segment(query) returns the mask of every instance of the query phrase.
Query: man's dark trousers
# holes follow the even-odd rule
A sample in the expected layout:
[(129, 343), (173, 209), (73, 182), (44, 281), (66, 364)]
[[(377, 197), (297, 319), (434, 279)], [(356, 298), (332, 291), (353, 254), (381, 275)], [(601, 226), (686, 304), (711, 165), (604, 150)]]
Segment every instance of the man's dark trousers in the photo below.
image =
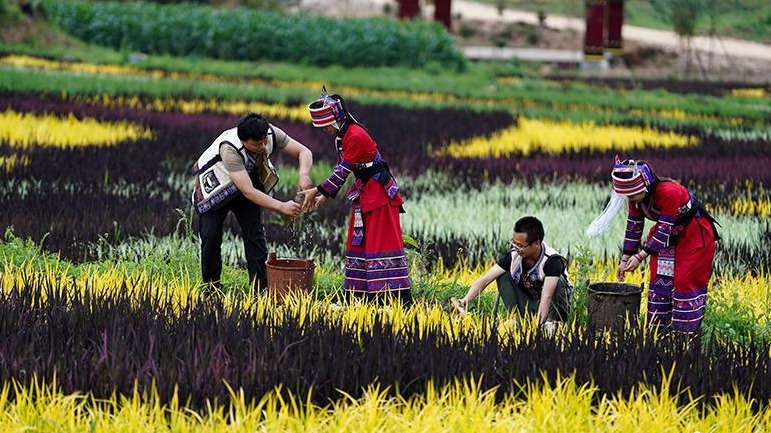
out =
[(201, 261), (203, 281), (219, 287), (222, 269), (221, 247), (223, 235), (223, 225), (228, 212), (233, 212), (241, 228), (250, 282), (256, 282), (262, 289), (267, 286), (266, 262), (268, 252), (262, 220), (262, 208), (241, 195), (239, 195), (230, 202), (217, 210), (207, 212), (199, 216), (199, 234), (201, 241)]

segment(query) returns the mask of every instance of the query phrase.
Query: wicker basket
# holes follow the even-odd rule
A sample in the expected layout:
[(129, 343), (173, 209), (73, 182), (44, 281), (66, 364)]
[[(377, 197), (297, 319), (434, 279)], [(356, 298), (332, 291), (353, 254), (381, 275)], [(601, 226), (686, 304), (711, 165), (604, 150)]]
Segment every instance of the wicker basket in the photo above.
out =
[(589, 325), (598, 328), (622, 328), (628, 316), (631, 323), (636, 324), (638, 320), (640, 312), (641, 294), (644, 287), (622, 283), (606, 283), (597, 283), (589, 285), (588, 291), (589, 299), (588, 305), (589, 315)]
[(283, 297), (293, 291), (311, 292), (313, 288), (313, 284), (315, 265), (313, 259), (291, 258), (277, 258), (275, 253), (270, 253), (266, 265), (267, 269), (268, 291), (272, 296)]

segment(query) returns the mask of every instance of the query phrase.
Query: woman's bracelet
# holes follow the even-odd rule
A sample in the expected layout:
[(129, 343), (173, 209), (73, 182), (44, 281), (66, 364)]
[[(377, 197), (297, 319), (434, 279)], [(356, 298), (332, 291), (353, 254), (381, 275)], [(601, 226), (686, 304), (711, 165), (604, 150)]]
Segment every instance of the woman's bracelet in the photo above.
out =
[(637, 262), (642, 263), (644, 259), (644, 257), (639, 253), (637, 253), (633, 256), (639, 261)]

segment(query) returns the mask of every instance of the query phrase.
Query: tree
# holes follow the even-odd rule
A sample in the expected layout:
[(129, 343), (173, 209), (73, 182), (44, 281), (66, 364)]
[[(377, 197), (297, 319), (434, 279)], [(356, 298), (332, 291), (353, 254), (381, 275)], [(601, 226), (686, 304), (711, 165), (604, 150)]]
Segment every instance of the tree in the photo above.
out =
[(712, 6), (713, 1), (709, 0), (650, 0), (654, 9), (661, 17), (666, 22), (672, 25), (673, 29), (680, 39), (681, 48), (685, 57), (685, 64), (686, 72), (690, 71), (692, 55), (691, 38), (696, 34), (696, 27), (699, 21), (708, 10), (708, 6)]

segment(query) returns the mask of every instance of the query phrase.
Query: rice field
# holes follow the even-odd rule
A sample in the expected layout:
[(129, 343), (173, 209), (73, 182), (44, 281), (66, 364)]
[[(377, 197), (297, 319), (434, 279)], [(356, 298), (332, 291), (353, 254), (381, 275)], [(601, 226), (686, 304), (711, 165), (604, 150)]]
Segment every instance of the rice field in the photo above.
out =
[[(771, 87), (672, 90), (608, 87), (592, 82), (538, 80), (497, 71), (484, 84), (459, 76), (457, 86), (440, 77), (433, 83), (392, 80), (386, 85), (365, 73), (342, 79), (338, 70), (302, 72), (267, 68), (243, 74), (96, 63), (14, 54), (0, 56), (0, 226), (4, 229), (0, 252), (0, 428), (4, 431), (402, 431), (414, 428), (429, 431), (521, 431), (590, 430), (628, 432), (653, 428), (674, 431), (764, 431), (771, 428), (768, 405), (771, 394), (771, 237), (769, 183), (771, 156)], [(245, 111), (258, 111), (314, 152), (313, 182), (326, 178), (335, 160), (330, 138), (311, 127), (305, 104), (316, 97), (322, 83), (341, 93), (378, 143), (406, 198), (403, 230), (415, 245), (408, 250), (415, 305), (408, 309), (339, 303), (348, 205), (340, 198), (286, 226), (282, 217), (267, 212), (265, 226), (270, 250), (281, 256), (311, 257), (317, 262), (313, 293), (278, 304), (264, 294), (249, 292), (239, 226), (228, 219), (223, 247), (223, 293), (206, 296), (201, 287), (196, 218), (188, 199), (194, 181), (188, 170), (202, 150)], [(595, 333), (587, 322), (587, 284), (612, 280), (626, 221), (619, 214), (606, 234), (590, 239), (583, 232), (610, 197), (609, 171), (615, 155), (648, 160), (659, 174), (678, 179), (696, 193), (722, 225), (701, 344), (663, 337), (633, 323), (622, 332)], [(514, 221), (531, 214), (545, 222), (546, 242), (567, 255), (576, 289), (569, 323), (548, 334), (532, 323), (513, 322), (497, 305), (494, 287), (485, 292), (466, 317), (455, 314), (449, 305), (506, 250)], [(291, 199), (297, 174), (290, 161), (279, 158), (278, 198)], [(648, 284), (640, 270), (629, 278), (631, 284)]]

